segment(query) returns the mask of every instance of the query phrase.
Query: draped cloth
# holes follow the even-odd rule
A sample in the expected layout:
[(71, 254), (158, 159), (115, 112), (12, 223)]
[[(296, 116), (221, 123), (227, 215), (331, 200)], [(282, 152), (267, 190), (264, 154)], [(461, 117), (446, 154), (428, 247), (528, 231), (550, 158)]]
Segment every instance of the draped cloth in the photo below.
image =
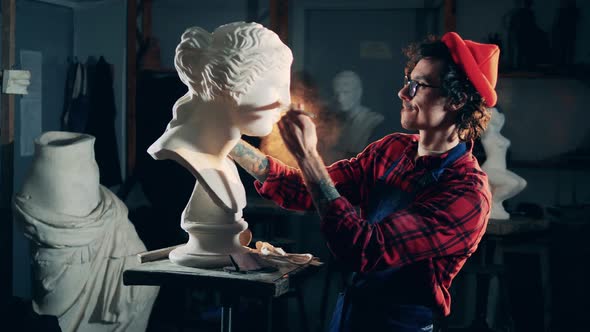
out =
[(100, 191), (101, 200), (97, 207), (87, 216), (79, 217), (61, 214), (35, 205), (28, 196), (17, 195), (15, 199), (16, 220), (23, 224), (25, 235), (33, 241), (32, 251), (34, 282), (33, 304), (35, 311), (41, 314), (57, 316), (63, 331), (145, 331), (153, 303), (158, 293), (158, 288), (151, 286), (123, 286), (123, 271), (139, 264), (135, 254), (147, 250), (127, 216), (127, 208), (114, 194), (105, 187), (101, 186)]

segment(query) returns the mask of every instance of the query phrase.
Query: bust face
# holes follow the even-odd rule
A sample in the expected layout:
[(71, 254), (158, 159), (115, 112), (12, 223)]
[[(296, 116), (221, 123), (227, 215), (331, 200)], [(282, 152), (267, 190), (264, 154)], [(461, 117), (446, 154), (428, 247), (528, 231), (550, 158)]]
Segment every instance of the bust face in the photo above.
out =
[(236, 111), (232, 114), (235, 125), (238, 127), (242, 134), (259, 137), (269, 135), (273, 129), (273, 125), (278, 122), (281, 116), (280, 107), (291, 104), (290, 91), (290, 70), (289, 66), (283, 66), (282, 70), (269, 70), (263, 73), (240, 99), (239, 106)]
[(361, 88), (357, 81), (351, 78), (345, 77), (341, 77), (334, 80), (333, 86), (333, 90), (337, 108), (341, 111), (346, 112), (350, 111), (356, 107), (360, 104), (361, 94)]
[(505, 118), (504, 114), (499, 112), (496, 108), (491, 108), (491, 117), (490, 121), (488, 125), (488, 130), (493, 131), (499, 132), (502, 128), (503, 127), (505, 122)]

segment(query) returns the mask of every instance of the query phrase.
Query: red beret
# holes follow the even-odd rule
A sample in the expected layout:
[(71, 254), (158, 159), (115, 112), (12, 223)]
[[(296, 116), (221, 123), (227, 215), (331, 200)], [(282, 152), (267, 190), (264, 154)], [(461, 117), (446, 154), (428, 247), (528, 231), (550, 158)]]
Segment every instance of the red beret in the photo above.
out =
[(467, 76), (481, 96), (485, 99), (485, 103), (487, 107), (492, 107), (496, 104), (497, 98), (495, 90), (498, 72), (499, 55), (500, 51), (498, 45), (490, 44), (477, 43), (470, 40), (463, 40), (456, 32), (449, 32), (444, 34), (441, 40), (449, 49), (455, 63), (465, 72)]

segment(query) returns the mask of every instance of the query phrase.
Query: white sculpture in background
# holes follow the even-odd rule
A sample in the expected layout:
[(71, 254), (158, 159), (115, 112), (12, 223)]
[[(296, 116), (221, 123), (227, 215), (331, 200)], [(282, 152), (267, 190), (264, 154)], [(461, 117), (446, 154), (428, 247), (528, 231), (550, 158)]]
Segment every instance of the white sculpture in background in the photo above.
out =
[(345, 158), (350, 157), (355, 155), (363, 150), (369, 142), (369, 140), (375, 129), (384, 119), (383, 115), (372, 111), (365, 106), (361, 105), (361, 101), (363, 92), (362, 82), (359, 76), (355, 72), (346, 70), (338, 73), (333, 79), (333, 92), (337, 111), (344, 112), (345, 114), (343, 126), (338, 144), (335, 148), (340, 151), (342, 155), (336, 157)]
[(99, 171), (94, 156), (94, 136), (65, 132), (46, 132), (35, 141), (35, 155), (21, 191), (15, 196), (15, 219), (23, 225), (25, 234), (32, 242), (33, 278), (33, 308), (39, 314), (56, 316), (62, 331), (145, 331), (153, 304), (158, 292), (158, 286), (123, 286), (123, 271), (139, 264), (136, 254), (147, 250), (127, 217), (127, 208), (112, 192), (99, 184)]
[(486, 159), (481, 168), (487, 173), (489, 182), (492, 192), (492, 200), (493, 198), (490, 219), (509, 219), (511, 215), (503, 208), (503, 201), (513, 197), (523, 190), (527, 186), (527, 181), (511, 171), (507, 170), (506, 159), (506, 154), (511, 142), (500, 133), (505, 121), (505, 116), (495, 108), (491, 108), (491, 119), (481, 138), (481, 142), (486, 154)]
[(198, 267), (216, 267), (230, 264), (228, 254), (248, 252), (240, 243), (238, 235), (248, 227), (242, 216), (242, 211), (246, 204), (246, 195), (234, 162), (227, 156), (243, 134), (251, 136), (267, 136), (272, 130), (273, 126), (280, 118), (279, 108), (290, 103), (290, 68), (293, 58), (290, 50), (274, 32), (256, 23), (236, 22), (220, 26), (212, 34), (196, 26), (185, 31), (176, 50), (175, 65), (181, 80), (188, 86), (188, 92), (176, 102), (173, 108), (173, 117), (162, 136), (148, 148), (148, 152), (156, 159), (172, 159), (187, 168), (196, 178), (196, 183), (189, 201), (181, 217), (181, 226), (189, 235), (188, 243), (173, 250), (169, 255), (170, 260), (180, 265)]

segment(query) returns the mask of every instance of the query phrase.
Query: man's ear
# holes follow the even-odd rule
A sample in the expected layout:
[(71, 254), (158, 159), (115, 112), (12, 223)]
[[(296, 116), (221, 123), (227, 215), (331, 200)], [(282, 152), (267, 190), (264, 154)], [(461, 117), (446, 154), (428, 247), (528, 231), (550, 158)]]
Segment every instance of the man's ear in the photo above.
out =
[(449, 99), (447, 105), (450, 110), (455, 111), (459, 110), (459, 109), (463, 108), (466, 103), (467, 99), (467, 95), (465, 93), (461, 93), (459, 100), (455, 100)]

